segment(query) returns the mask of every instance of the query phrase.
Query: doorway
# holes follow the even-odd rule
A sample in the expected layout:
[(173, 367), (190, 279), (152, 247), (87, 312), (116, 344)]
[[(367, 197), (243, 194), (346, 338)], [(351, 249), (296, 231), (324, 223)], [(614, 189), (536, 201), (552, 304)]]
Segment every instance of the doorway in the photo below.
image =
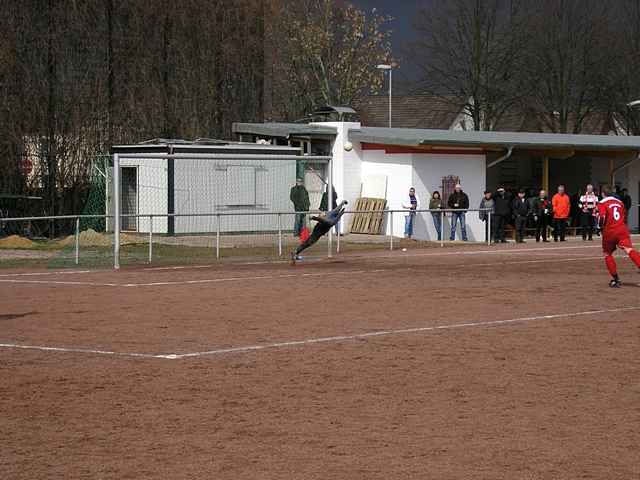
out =
[[(137, 167), (121, 167), (121, 180), (122, 184), (121, 193), (121, 209), (122, 215), (138, 215)], [(121, 219), (122, 230), (131, 231), (137, 231), (137, 217), (133, 217), (123, 216)]]

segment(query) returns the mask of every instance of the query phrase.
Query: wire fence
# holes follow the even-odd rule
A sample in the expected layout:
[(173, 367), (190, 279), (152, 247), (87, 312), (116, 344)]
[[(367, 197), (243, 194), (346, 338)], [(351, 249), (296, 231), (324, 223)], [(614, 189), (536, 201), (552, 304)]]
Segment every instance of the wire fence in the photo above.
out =
[[(78, 266), (89, 267), (107, 267), (123, 265), (209, 263), (224, 260), (287, 258), (300, 242), (297, 234), (302, 226), (312, 230), (316, 224), (311, 217), (322, 212), (248, 212), (238, 213), (121, 215), (122, 220), (130, 229), (121, 231), (116, 249), (114, 232), (108, 229), (114, 217), (107, 215), (78, 215), (47, 217), (0, 218), (0, 266), (12, 266), (45, 265), (51, 267)], [(421, 210), (347, 211), (340, 223), (303, 255), (315, 257), (329, 256), (345, 252), (403, 248), (407, 249), (449, 245), (451, 239), (492, 244), (496, 234), (493, 212), (475, 209), (465, 210), (448, 210)], [(356, 214), (379, 220), (379, 230), (372, 234), (359, 234), (349, 233)], [(580, 235), (582, 231), (578, 223), (568, 221), (568, 235)], [(167, 226), (172, 216), (174, 224), (182, 225), (179, 233), (168, 233)], [(526, 237), (533, 237), (536, 231), (529, 218), (526, 229)], [(514, 238), (514, 227), (506, 224), (506, 238)], [(637, 204), (628, 214), (631, 219), (638, 216)], [(552, 239), (553, 221), (545, 229)], [(465, 223), (466, 231), (461, 227), (461, 221)]]

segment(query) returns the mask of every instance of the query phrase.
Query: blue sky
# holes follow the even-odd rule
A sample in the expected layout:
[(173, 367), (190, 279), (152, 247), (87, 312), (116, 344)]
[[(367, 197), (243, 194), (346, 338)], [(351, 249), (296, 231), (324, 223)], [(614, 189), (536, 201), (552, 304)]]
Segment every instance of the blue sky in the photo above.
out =
[[(415, 38), (415, 33), (412, 23), (416, 13), (419, 8), (429, 7), (433, 3), (439, 0), (348, 0), (361, 9), (368, 10), (375, 8), (385, 14), (391, 15), (394, 19), (391, 25), (393, 31), (392, 44), (396, 57), (400, 51), (405, 44)], [(400, 65), (400, 69), (397, 73), (401, 79), (410, 80), (414, 79), (417, 75), (416, 71), (409, 65), (405, 63)]]

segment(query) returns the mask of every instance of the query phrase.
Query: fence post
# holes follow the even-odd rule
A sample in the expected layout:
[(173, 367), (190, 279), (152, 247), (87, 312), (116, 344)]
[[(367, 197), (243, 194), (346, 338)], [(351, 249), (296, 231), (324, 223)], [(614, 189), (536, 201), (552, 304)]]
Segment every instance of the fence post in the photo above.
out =
[(120, 163), (119, 154), (113, 154), (113, 193), (114, 215), (114, 269), (120, 269), (120, 230), (121, 226), (120, 207)]
[(336, 224), (337, 232), (336, 251), (336, 253), (340, 253), (340, 243), (341, 239), (339, 238), (341, 237), (342, 223), (341, 225), (342, 220)]
[(282, 229), (281, 214), (279, 213), (277, 214), (278, 226), (278, 255), (282, 257)]
[(153, 215), (149, 215), (149, 244), (148, 259), (148, 263), (151, 264), (152, 262), (152, 244), (153, 224)]
[(492, 234), (492, 212), (490, 211), (488, 212), (487, 229), (487, 245), (491, 245), (492, 241), (491, 242)]
[(219, 259), (220, 257), (220, 214), (215, 215), (217, 219), (216, 236), (216, 258)]
[(75, 264), (78, 265), (79, 263), (79, 244), (80, 222), (80, 218), (78, 217), (76, 218), (75, 233)]
[(441, 212), (441, 216), (440, 227), (441, 233), (440, 237), (441, 237), (440, 241), (441, 247), (444, 247), (444, 236), (445, 232), (444, 227), (444, 222), (445, 214), (444, 210), (442, 211)]
[(392, 251), (394, 247), (393, 241), (394, 233), (393, 211), (394, 210), (392, 210), (388, 213), (390, 213), (390, 220), (389, 218), (390, 224), (390, 250)]

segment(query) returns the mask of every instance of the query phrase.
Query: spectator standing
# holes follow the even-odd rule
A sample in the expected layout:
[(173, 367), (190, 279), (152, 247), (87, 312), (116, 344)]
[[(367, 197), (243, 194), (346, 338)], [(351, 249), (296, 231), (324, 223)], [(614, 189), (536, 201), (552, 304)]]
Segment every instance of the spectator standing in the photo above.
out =
[(302, 212), (308, 212), (310, 207), (310, 202), (308, 192), (304, 185), (302, 177), (296, 180), (296, 185), (291, 188), (290, 193), (290, 199), (293, 204), (295, 213), (294, 230), (294, 236), (299, 237), (301, 231), (306, 225), (306, 213)]
[(552, 211), (551, 208), (551, 202), (549, 201), (545, 190), (541, 190), (538, 197), (534, 200), (532, 209), (533, 217), (535, 222), (536, 236), (536, 242), (539, 242), (541, 237), (542, 237), (543, 242), (548, 242), (547, 236), (548, 228)]
[(628, 223), (628, 218), (630, 210), (632, 207), (632, 199), (630, 195), (628, 194), (628, 190), (627, 188), (623, 188), (621, 194), (621, 201), (622, 201), (625, 208), (625, 223), (629, 224)]
[(431, 210), (431, 213), (435, 229), (436, 229), (438, 242), (442, 240), (442, 214), (437, 210), (441, 210), (443, 207), (441, 196), (439, 191), (434, 191), (430, 200), (429, 206), (429, 210)]
[(490, 221), (488, 220), (493, 217), (494, 211), (494, 202), (491, 191), (485, 191), (484, 196), (480, 203), (479, 208), (479, 219), (485, 223), (485, 241), (489, 241), (491, 233), (489, 230)]
[(565, 241), (567, 222), (569, 218), (571, 209), (571, 204), (570, 197), (566, 194), (564, 185), (559, 185), (557, 193), (552, 197), (552, 206), (554, 226), (554, 240), (556, 243), (559, 239), (562, 243)]
[(337, 207), (337, 203), (338, 195), (334, 186), (332, 189), (332, 206), (333, 207), (329, 208), (328, 201), (328, 185), (327, 185), (322, 195), (319, 210), (323, 212), (327, 212), (327, 211), (335, 209)]
[(419, 207), (419, 200), (415, 192), (415, 188), (411, 187), (409, 191), (408, 202), (402, 204), (402, 208), (409, 210), (408, 215), (405, 216), (405, 233), (404, 231), (405, 238), (411, 239), (413, 235), (414, 223), (416, 215), (416, 211)]
[[(330, 208), (328, 202), (328, 183), (321, 198), (319, 209), (320, 211), (325, 212), (336, 209), (338, 204), (337, 202), (338, 196), (335, 187), (332, 187), (332, 203)], [(335, 230), (336, 234), (340, 234), (340, 220), (335, 225)]]
[(580, 210), (580, 224), (583, 242), (587, 240), (592, 241), (594, 229), (596, 212), (597, 210), (598, 198), (593, 189), (593, 185), (589, 184), (586, 188), (586, 192), (580, 196), (578, 205)]
[[(460, 184), (456, 184), (454, 191), (449, 197), (448, 202), (448, 208), (456, 210), (469, 210), (469, 197), (464, 193)], [(461, 228), (462, 240), (467, 242), (466, 219), (466, 211), (456, 211), (452, 213), (451, 231), (450, 240), (454, 242), (458, 223), (460, 223)]]
[(525, 243), (524, 237), (529, 213), (529, 205), (525, 197), (526, 193), (524, 189), (520, 189), (516, 197), (512, 202), (512, 210), (515, 222), (516, 240), (517, 243)]
[(505, 228), (508, 220), (511, 216), (511, 206), (507, 195), (504, 188), (499, 187), (494, 197), (494, 220), (493, 225), (494, 241), (497, 242), (506, 243), (505, 234)]
[(571, 203), (570, 213), (569, 217), (571, 221), (571, 225), (576, 227), (580, 225), (581, 220), (581, 216), (580, 199), (583, 194), (582, 189), (579, 189), (577, 193), (570, 195), (570, 205)]

